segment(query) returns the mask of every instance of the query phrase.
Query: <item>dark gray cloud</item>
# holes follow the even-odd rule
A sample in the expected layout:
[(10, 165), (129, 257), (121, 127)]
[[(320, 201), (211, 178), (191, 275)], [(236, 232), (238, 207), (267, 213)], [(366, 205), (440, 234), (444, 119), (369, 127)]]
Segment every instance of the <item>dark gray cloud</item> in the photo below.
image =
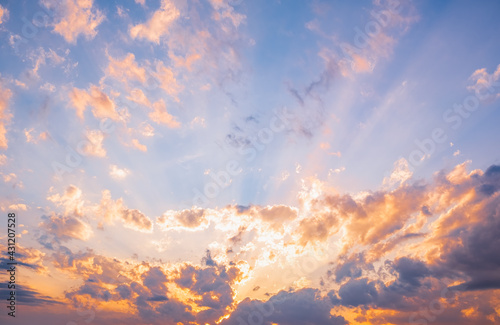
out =
[(282, 291), (270, 298), (266, 303), (258, 300), (245, 299), (237, 306), (236, 310), (232, 312), (230, 317), (222, 322), (221, 325), (244, 325), (253, 324), (270, 325), (274, 323), (282, 325), (314, 325), (318, 324), (331, 325), (341, 325), (348, 324), (346, 320), (341, 316), (334, 316), (330, 314), (332, 305), (327, 297), (321, 297), (319, 290), (308, 288), (290, 292)]
[[(58, 304), (62, 304), (62, 302), (56, 300), (50, 296), (42, 295), (34, 289), (24, 285), (16, 284), (15, 289), (16, 305), (23, 305), (38, 306)], [(5, 303), (10, 296), (10, 292), (13, 289), (9, 289), (5, 283), (0, 288), (0, 300)], [(5, 273), (5, 268), (1, 270)]]

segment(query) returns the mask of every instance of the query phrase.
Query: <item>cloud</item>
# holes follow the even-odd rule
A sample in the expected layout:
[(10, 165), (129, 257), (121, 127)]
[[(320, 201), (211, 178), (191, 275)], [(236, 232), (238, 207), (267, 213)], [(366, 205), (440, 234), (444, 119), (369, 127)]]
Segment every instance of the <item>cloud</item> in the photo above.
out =
[(173, 71), (169, 68), (165, 66), (163, 62), (157, 62), (156, 69), (154, 75), (158, 80), (160, 84), (160, 88), (164, 90), (165, 92), (171, 96), (178, 102), (177, 94), (184, 88), (178, 84)]
[[(30, 58), (33, 63), (33, 69), (28, 73), (32, 76), (39, 79), (39, 69), (49, 61), (54, 66), (59, 65), (65, 62), (65, 58), (57, 54), (54, 50), (50, 49), (46, 51), (46, 50), (41, 47), (36, 50), (32, 51), (29, 55)], [(65, 56), (70, 52), (66, 51)]]
[(10, 121), (13, 115), (9, 112), (8, 105), (9, 101), (12, 96), (12, 91), (4, 86), (3, 80), (0, 80), (0, 149), (8, 149), (8, 141), (6, 135), (7, 133), (6, 126)]
[(93, 8), (93, 0), (65, 0), (61, 1), (49, 0), (43, 0), (42, 2), (48, 9), (55, 9), (58, 15), (54, 27), (54, 32), (59, 34), (69, 43), (75, 43), (80, 35), (82, 35), (87, 39), (91, 39), (95, 37), (97, 33), (97, 28), (105, 18), (104, 14), (97, 9)]
[(33, 128), (30, 129), (24, 129), (24, 133), (26, 138), (26, 142), (28, 143), (32, 143), (36, 144), (37, 143), (41, 140), (46, 140), (48, 136), (49, 136), (47, 132), (42, 132), (37, 136), (35, 136), (31, 133), (35, 132)]
[(0, 24), (1, 24), (7, 21), (9, 17), (9, 13), (8, 9), (7, 9), (0, 5)]
[(86, 135), (87, 141), (84, 142), (80, 149), (82, 150), (84, 154), (91, 156), (100, 157), (106, 157), (106, 151), (103, 147), (104, 133), (99, 130), (89, 130)]
[(151, 220), (146, 216), (138, 210), (134, 209), (123, 209), (121, 217), (127, 227), (136, 230), (144, 232), (152, 232), (153, 224)]
[(323, 298), (317, 289), (308, 288), (292, 292), (282, 291), (272, 297), (266, 302), (255, 300), (246, 299), (239, 303), (235, 311), (233, 311), (228, 319), (221, 322), (221, 325), (229, 325), (254, 324), (258, 322), (263, 325), (282, 324), (292, 325), (309, 324), (344, 325), (349, 323), (341, 316), (335, 316), (330, 313), (331, 305), (327, 298)]
[(170, 266), (163, 263), (156, 265), (145, 262), (126, 261), (115, 258), (111, 258), (96, 254), (92, 251), (74, 253), (63, 247), (53, 255), (54, 265), (63, 272), (78, 276), (84, 282), (78, 287), (69, 289), (65, 295), (76, 307), (83, 302), (90, 302), (98, 308), (105, 306), (112, 308), (124, 304), (130, 307), (134, 312), (128, 310), (124, 313), (123, 309), (115, 309), (115, 317), (131, 319), (133, 323), (168, 324), (186, 323), (199, 324), (214, 323), (228, 312), (234, 303), (233, 297), (235, 292), (232, 288), (235, 282), (241, 280), (240, 270), (235, 266), (227, 266), (214, 264), (203, 266), (180, 263)]
[(259, 212), (262, 219), (263, 220), (271, 225), (274, 229), (284, 228), (283, 227), (286, 223), (291, 221), (297, 218), (297, 211), (290, 207), (282, 205), (276, 205), (274, 206), (269, 206), (262, 208)]
[(124, 168), (122, 169), (115, 165), (110, 165), (110, 170), (109, 172), (110, 176), (116, 179), (122, 179), (126, 177), (130, 174), (130, 171), (128, 169)]
[(152, 105), (151, 104), (147, 97), (141, 89), (135, 88), (134, 89), (130, 91), (130, 96), (127, 97), (127, 100), (128, 99), (139, 104), (140, 105), (147, 107), (149, 107)]
[(474, 91), (480, 100), (486, 99), (493, 94), (493, 100), (500, 97), (500, 92), (493, 87), (500, 87), (500, 63), (492, 74), (488, 74), (486, 68), (478, 69), (469, 77), (469, 81), (471, 84), (467, 86), (467, 90)]
[(187, 209), (179, 211), (170, 210), (165, 212), (163, 215), (157, 218), (156, 222), (162, 230), (177, 229), (181, 229), (202, 230), (207, 228), (209, 224), (209, 220), (204, 209), (194, 208), (196, 209)]
[(135, 80), (144, 83), (146, 80), (146, 71), (144, 67), (139, 67), (135, 59), (135, 55), (129, 52), (123, 60), (115, 59), (108, 55), (109, 63), (106, 71), (107, 75), (121, 81), (125, 83)]
[[(132, 323), (173, 324), (180, 322), (198, 324), (293, 324), (346, 324), (354, 319), (358, 322), (404, 324), (414, 314), (437, 302), (444, 304), (436, 323), (465, 324), (475, 323), (484, 324), (493, 323), (499, 318), (495, 311), (498, 296), (500, 261), (498, 254), (500, 223), (500, 166), (494, 165), (485, 170), (468, 171), (466, 162), (450, 170), (436, 173), (431, 180), (408, 180), (396, 188), (351, 194), (340, 194), (315, 179), (310, 187), (305, 180), (297, 208), (285, 205), (265, 206), (230, 206), (214, 209), (169, 210), (155, 221), (158, 226), (179, 231), (170, 233), (169, 253), (178, 249), (175, 236), (203, 238), (208, 235), (208, 249), (199, 263), (117, 258), (102, 256), (90, 250), (74, 253), (59, 243), (82, 237), (77, 215), (87, 215), (91, 212), (107, 224), (119, 222), (133, 229), (152, 232), (150, 246), (158, 238), (149, 219), (139, 211), (127, 208), (121, 198), (113, 200), (109, 191), (104, 191), (99, 206), (82, 206), (83, 195), (74, 185), (58, 196), (50, 192), (51, 201), (64, 209), (64, 213), (44, 217), (40, 227), (60, 240), (49, 256), (39, 252), (23, 253), (23, 266), (40, 272), (48, 260), (69, 278), (80, 281), (76, 286), (67, 290), (66, 298), (76, 306), (83, 302), (92, 303), (107, 316), (106, 310), (113, 312), (116, 319), (126, 319)], [(312, 267), (301, 260), (302, 256), (315, 263)], [(201, 232), (194, 234), (185, 232), (196, 228)], [(451, 291), (459, 297), (450, 299)], [(317, 254), (321, 250), (326, 251), (326, 256)]]
[(72, 214), (81, 217), (84, 213), (84, 202), (81, 189), (73, 185), (68, 186), (63, 195), (57, 193), (49, 196), (46, 199), (52, 202), (57, 206), (61, 206), (64, 207), (64, 213), (67, 215)]
[(366, 264), (363, 254), (353, 254), (352, 256), (344, 261), (340, 261), (338, 262), (334, 272), (335, 277), (335, 281), (339, 283), (343, 281), (344, 279), (349, 278), (355, 279), (359, 278), (362, 274), (365, 268), (370, 268)]
[(412, 25), (419, 20), (419, 16), (414, 5), (408, 1), (374, 1), (374, 5), (366, 22), (363, 26), (354, 28), (354, 34), (352, 40), (340, 44), (340, 51), (339, 55), (333, 55), (338, 58), (340, 70), (344, 76), (351, 76), (352, 72), (356, 73), (371, 73), (381, 59), (388, 59), (391, 55), (400, 37), (407, 32)]
[(226, 19), (230, 21), (234, 27), (237, 27), (246, 20), (246, 16), (242, 14), (235, 12), (233, 7), (228, 3), (230, 1), (222, 0), (210, 0), (210, 3), (214, 9), (213, 17), (216, 21), (220, 21)]
[[(49, 296), (40, 294), (37, 290), (29, 286), (25, 285), (16, 284), (16, 304), (27, 306), (37, 306), (58, 305), (63, 303)], [(0, 287), (0, 299), (6, 301), (10, 297), (10, 293), (11, 289), (9, 289), (5, 286)]]
[(26, 211), (27, 209), (27, 205), (23, 204), (13, 204), (9, 205), (8, 209), (11, 210)]
[(167, 35), (172, 24), (180, 15), (179, 11), (171, 0), (162, 0), (161, 6), (158, 10), (154, 12), (150, 19), (145, 23), (136, 25), (130, 28), (130, 35), (133, 39), (137, 38), (140, 39), (144, 39), (158, 44), (163, 36)]
[(132, 139), (131, 143), (133, 148), (137, 149), (143, 152), (146, 152), (148, 147), (140, 143), (138, 139)]
[(154, 103), (153, 106), (153, 111), (149, 113), (149, 116), (152, 121), (158, 124), (162, 124), (167, 126), (171, 128), (178, 128), (182, 125), (173, 116), (168, 113), (166, 107), (165, 103), (162, 98), (160, 100)]
[[(43, 264), (46, 254), (37, 249), (31, 248), (27, 248), (22, 246), (18, 243), (16, 246), (16, 252), (15, 259), (18, 265), (25, 267), (36, 272), (44, 275), (48, 274), (48, 268)], [(0, 267), (5, 270), (9, 269), (9, 264), (10, 258), (9, 260), (10, 255), (6, 255), (7, 257), (0, 258)]]
[(99, 226), (102, 227), (104, 223), (111, 224), (118, 220), (122, 221), (125, 227), (134, 230), (144, 232), (152, 232), (153, 226), (151, 219), (138, 210), (134, 209), (129, 209), (124, 205), (122, 197), (114, 201), (112, 200), (110, 190), (103, 190), (101, 201), (97, 209), (97, 214), (103, 219)]
[(401, 158), (394, 163), (394, 169), (389, 177), (385, 177), (382, 184), (388, 188), (394, 187), (392, 186), (399, 184), (403, 184), (412, 177), (413, 173), (410, 171), (408, 162), (405, 158)]
[(45, 230), (49, 234), (55, 237), (56, 241), (67, 241), (71, 239), (79, 239), (83, 241), (87, 241), (93, 234), (92, 228), (86, 223), (76, 217), (68, 216), (53, 215), (51, 216), (43, 216), (42, 219), (43, 220), (39, 225), (39, 227)]
[(78, 117), (83, 120), (85, 111), (88, 106), (92, 106), (92, 112), (95, 117), (100, 119), (105, 118), (109, 118), (117, 121), (120, 117), (116, 109), (115, 103), (109, 98), (109, 96), (102, 91), (95, 85), (91, 85), (88, 91), (76, 88), (73, 88), (69, 95), (72, 105), (75, 109)]
[(134, 0), (135, 2), (135, 3), (139, 4), (144, 7), (146, 4), (145, 0)]

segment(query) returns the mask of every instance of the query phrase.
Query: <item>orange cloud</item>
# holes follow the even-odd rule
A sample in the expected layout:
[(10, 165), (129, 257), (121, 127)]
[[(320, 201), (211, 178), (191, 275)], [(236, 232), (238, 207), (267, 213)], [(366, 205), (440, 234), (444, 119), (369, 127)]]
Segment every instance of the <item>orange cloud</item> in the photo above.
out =
[(174, 117), (167, 112), (165, 102), (161, 99), (153, 104), (153, 111), (149, 113), (149, 116), (151, 120), (158, 124), (163, 124), (171, 128), (178, 128), (181, 126), (180, 122), (176, 121), (175, 117)]
[(57, 206), (61, 206), (64, 207), (64, 214), (73, 214), (77, 216), (83, 216), (84, 212), (83, 210), (84, 202), (81, 189), (71, 184), (65, 191), (63, 195), (57, 193), (49, 196), (46, 199), (52, 202)]
[(8, 103), (12, 95), (12, 91), (4, 86), (3, 82), (0, 79), (0, 148), (7, 149), (8, 147), (6, 124), (11, 120), (12, 116), (8, 109)]
[(45, 220), (39, 224), (39, 227), (43, 229), (48, 233), (54, 236), (59, 240), (66, 241), (73, 238), (78, 239), (85, 241), (91, 237), (93, 233), (92, 229), (89, 224), (84, 222), (78, 218), (71, 216), (67, 216), (51, 215), (53, 216), (42, 218)]
[(132, 139), (131, 143), (132, 147), (139, 150), (143, 152), (146, 152), (147, 150), (147, 146), (140, 143), (138, 139)]
[(97, 210), (98, 215), (104, 220), (100, 224), (101, 228), (104, 224), (102, 223), (111, 224), (118, 220), (122, 221), (125, 227), (134, 230), (144, 232), (152, 232), (153, 226), (152, 220), (138, 210), (134, 209), (129, 209), (124, 205), (122, 197), (116, 200), (117, 201), (112, 200), (110, 191), (105, 189), (102, 193), (102, 198)]
[(155, 76), (160, 83), (160, 87), (168, 94), (178, 101), (177, 94), (184, 88), (178, 84), (174, 74), (171, 69), (164, 66), (163, 62), (158, 62), (156, 68)]
[(91, 156), (100, 157), (106, 157), (106, 151), (103, 146), (104, 134), (101, 130), (91, 130), (87, 132), (86, 137), (88, 141), (83, 142), (81, 148), (84, 154)]
[(135, 88), (131, 91), (130, 92), (130, 96), (127, 97), (127, 100), (128, 99), (139, 104), (150, 108), (151, 104), (149, 100), (141, 89)]
[(171, 210), (167, 211), (161, 216), (157, 218), (156, 222), (162, 230), (178, 229), (202, 230), (208, 228), (209, 221), (206, 215), (206, 211), (198, 208), (199, 209), (188, 209), (180, 211), (175, 211)]
[(160, 38), (169, 33), (169, 29), (172, 24), (180, 15), (179, 11), (171, 0), (162, 0), (161, 6), (158, 10), (154, 12), (152, 16), (146, 23), (140, 24), (133, 26), (130, 30), (130, 36), (133, 38), (145, 39), (155, 43), (160, 43)]
[(0, 24), (7, 21), (9, 17), (9, 11), (7, 9), (0, 5)]
[(97, 33), (97, 28), (105, 18), (105, 17), (100, 10), (93, 8), (93, 0), (65, 0), (61, 1), (45, 0), (42, 3), (47, 7), (56, 10), (59, 14), (56, 22), (54, 26), (54, 32), (59, 33), (68, 43), (76, 43), (77, 39), (80, 35), (84, 35), (87, 39), (91, 39), (95, 37)]
[(109, 62), (106, 73), (110, 76), (115, 78), (123, 82), (127, 82), (130, 80), (136, 80), (144, 83), (146, 80), (146, 70), (138, 66), (137, 62), (135, 60), (135, 55), (129, 52), (123, 60), (115, 59), (108, 55)]
[(73, 88), (69, 95), (71, 103), (76, 110), (77, 115), (80, 119), (84, 119), (84, 114), (86, 107), (91, 106), (93, 115), (97, 118), (110, 118), (117, 121), (120, 117), (116, 110), (115, 103), (110, 99), (108, 95), (103, 92), (95, 85), (91, 85), (89, 90), (87, 91), (77, 88)]

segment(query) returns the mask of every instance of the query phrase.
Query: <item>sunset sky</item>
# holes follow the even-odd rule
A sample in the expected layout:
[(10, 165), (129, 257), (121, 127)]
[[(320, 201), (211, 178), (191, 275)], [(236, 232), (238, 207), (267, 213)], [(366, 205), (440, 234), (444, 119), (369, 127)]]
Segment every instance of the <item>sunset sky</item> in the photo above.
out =
[[(500, 1), (383, 0), (361, 1), (291, 0), (42, 0), (38, 1), (0, 1), (0, 212), (1, 324), (275, 325), (414, 324), (500, 324)], [(16, 318), (8, 316), (7, 213), (16, 213)]]

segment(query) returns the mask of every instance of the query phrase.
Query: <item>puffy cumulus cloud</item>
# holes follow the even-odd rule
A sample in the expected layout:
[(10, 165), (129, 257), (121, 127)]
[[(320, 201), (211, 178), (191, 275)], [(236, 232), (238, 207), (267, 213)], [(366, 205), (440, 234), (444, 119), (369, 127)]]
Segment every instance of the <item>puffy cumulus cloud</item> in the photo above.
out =
[(203, 268), (190, 265), (183, 266), (175, 275), (175, 283), (181, 288), (187, 290), (192, 294), (196, 296), (196, 302), (197, 306), (203, 309), (196, 314), (196, 321), (203, 324), (208, 323), (212, 323), (222, 317), (228, 312), (234, 301), (233, 299), (234, 293), (232, 286), (235, 282), (241, 280), (241, 271), (235, 266), (226, 267), (212, 263), (207, 267)]
[(93, 233), (91, 226), (78, 218), (73, 216), (51, 215), (53, 216), (42, 216), (42, 221), (39, 225), (39, 227), (45, 230), (49, 235), (54, 236), (55, 242), (62, 242), (67, 241), (71, 239), (79, 239), (85, 241), (91, 237)]
[(158, 44), (163, 36), (168, 35), (170, 27), (175, 20), (179, 18), (180, 12), (171, 0), (162, 0), (160, 8), (156, 10), (148, 21), (144, 23), (135, 25), (130, 28), (130, 36), (133, 38), (144, 39)]
[(8, 107), (9, 101), (12, 95), (12, 91), (8, 88), (5, 87), (3, 80), (0, 80), (0, 149), (8, 149), (8, 141), (6, 135), (7, 133), (6, 126), (10, 121), (13, 115), (9, 111)]
[(493, 95), (493, 99), (500, 97), (500, 94), (498, 90), (493, 87), (500, 87), (500, 63), (494, 72), (490, 74), (486, 71), (486, 68), (478, 69), (475, 71), (473, 73), (469, 78), (470, 85), (467, 86), (467, 89), (475, 92), (479, 99), (484, 100)]
[(309, 243), (313, 243), (325, 241), (328, 237), (334, 234), (338, 231), (338, 227), (336, 227), (339, 223), (338, 219), (336, 214), (331, 212), (319, 212), (301, 220), (298, 228), (297, 233), (300, 237), (299, 244), (305, 246)]
[(259, 213), (263, 221), (270, 224), (274, 229), (278, 229), (283, 227), (283, 225), (297, 218), (297, 210), (291, 207), (286, 206), (282, 205), (276, 205), (274, 206), (268, 206), (260, 209)]
[(167, 126), (171, 128), (178, 128), (182, 125), (175, 118), (175, 117), (168, 113), (165, 102), (161, 98), (160, 100), (154, 103), (153, 106), (153, 111), (149, 113), (149, 118), (154, 122), (158, 124), (162, 124)]
[(129, 228), (145, 232), (151, 232), (153, 227), (152, 221), (140, 211), (135, 209), (124, 209), (121, 214), (121, 218)]
[[(325, 276), (341, 286), (329, 293), (332, 303), (349, 309), (357, 307), (372, 310), (373, 314), (362, 314), (365, 322), (381, 321), (399, 323), (406, 322), (410, 319), (425, 320), (421, 306), (433, 306), (431, 317), (445, 324), (494, 323), (500, 319), (495, 307), (498, 296), (497, 290), (500, 286), (500, 256), (494, 247), (499, 246), (497, 233), (500, 229), (500, 166), (490, 166), (484, 173), (480, 170), (467, 171), (467, 162), (448, 172), (438, 172), (432, 183), (418, 185), (420, 189), (415, 192), (415, 185), (406, 185), (392, 191), (390, 195), (402, 191), (415, 196), (416, 206), (404, 204), (406, 194), (397, 194), (406, 210), (399, 210), (400, 214), (413, 215), (403, 223), (397, 222), (392, 229), (377, 228), (374, 221), (369, 221), (372, 211), (381, 211), (377, 205), (371, 206), (377, 199), (369, 194), (353, 199), (354, 203), (342, 206), (340, 216), (348, 215), (349, 219), (343, 220), (345, 233), (339, 239), (346, 244), (350, 237), (357, 239), (357, 245), (348, 244), (349, 253), (344, 249), (332, 268)], [(353, 228), (347, 224), (359, 216), (372, 225), (367, 228)], [(381, 233), (368, 241), (369, 234), (374, 231)], [(451, 292), (459, 299), (450, 299)], [(360, 237), (359, 229), (367, 236)], [(395, 216), (385, 215), (393, 220)], [(384, 202), (390, 203), (386, 196)]]
[(28, 206), (24, 204), (18, 203), (20, 204), (12, 204), (8, 206), (8, 209), (11, 210), (26, 211)]
[(7, 21), (9, 17), (9, 13), (8, 9), (7, 9), (0, 5), (0, 24), (1, 24)]
[(130, 174), (130, 170), (129, 170), (125, 168), (119, 168), (118, 166), (114, 165), (110, 165), (109, 172), (110, 176), (116, 179), (122, 179), (126, 177)]
[(104, 133), (99, 130), (88, 130), (86, 134), (87, 141), (83, 142), (79, 149), (85, 154), (90, 156), (101, 157), (106, 157), (106, 151), (103, 146), (104, 137)]
[(117, 121), (120, 117), (116, 109), (115, 103), (109, 98), (109, 96), (102, 91), (95, 85), (91, 85), (88, 91), (76, 88), (73, 88), (69, 95), (70, 100), (72, 105), (75, 109), (78, 117), (83, 120), (85, 111), (88, 106), (91, 106), (93, 115), (97, 118), (110, 118)]
[[(364, 254), (354, 254), (347, 258), (344, 257), (337, 261), (336, 265), (333, 271), (327, 272), (328, 276), (335, 275), (335, 281), (339, 283), (343, 281), (343, 279), (348, 278), (356, 279), (360, 277), (364, 269), (370, 268), (370, 264), (365, 263)], [(370, 269), (373, 269), (372, 265)]]
[(95, 37), (97, 33), (97, 28), (105, 18), (104, 14), (99, 10), (93, 7), (93, 0), (65, 0), (61, 1), (49, 0), (43, 0), (42, 2), (44, 6), (57, 12), (54, 25), (54, 32), (59, 33), (68, 43), (75, 43), (80, 35), (84, 35), (87, 39), (91, 39)]
[(394, 169), (389, 177), (385, 177), (383, 181), (383, 185), (389, 188), (393, 186), (398, 184), (402, 184), (411, 178), (413, 174), (410, 170), (408, 162), (405, 158), (401, 158), (394, 163)]
[(129, 52), (122, 60), (116, 59), (108, 55), (109, 63), (106, 72), (107, 76), (109, 76), (126, 83), (130, 81), (139, 81), (143, 83), (146, 81), (146, 71), (144, 67), (139, 67), (135, 59), (135, 55)]
[(142, 232), (152, 232), (153, 226), (151, 219), (138, 210), (134, 209), (129, 209), (124, 205), (122, 197), (116, 200), (117, 201), (112, 200), (110, 191), (105, 189), (102, 193), (102, 198), (97, 210), (98, 215), (104, 219), (100, 224), (102, 228), (103, 223), (112, 224), (118, 220), (122, 221), (125, 227)]
[(248, 298), (239, 303), (228, 319), (222, 321), (221, 325), (261, 324), (265, 325), (280, 324), (294, 325), (305, 324), (345, 325), (349, 323), (342, 316), (332, 315), (330, 312), (332, 305), (327, 297), (322, 297), (319, 290), (310, 288), (288, 292), (282, 291), (275, 295), (265, 302), (257, 300), (251, 300)]
[(342, 234), (340, 243), (343, 252), (355, 245), (369, 245), (378, 243), (387, 239), (405, 227), (407, 221), (418, 215), (428, 193), (425, 185), (417, 183), (403, 186), (391, 192), (380, 191), (357, 196), (322, 193), (315, 193), (308, 189), (306, 194), (301, 196), (304, 200), (302, 204), (308, 210), (304, 215), (309, 215), (301, 220), (301, 225), (297, 230), (303, 244), (316, 241), (322, 242), (342, 229)]
[(74, 253), (62, 246), (52, 257), (54, 266), (66, 274), (80, 279), (84, 282), (77, 287), (66, 291), (66, 297), (76, 306), (83, 303), (89, 303), (103, 310), (113, 311), (118, 320), (125, 319), (131, 319), (136, 323), (161, 324), (214, 324), (234, 307), (234, 284), (241, 280), (241, 273), (236, 266), (218, 265), (214, 263), (203, 265), (193, 265), (185, 263), (173, 264), (162, 263), (154, 264), (146, 262), (130, 261), (111, 258), (96, 254), (92, 251)]
[(65, 191), (62, 195), (58, 193), (48, 196), (47, 199), (52, 202), (57, 206), (62, 206), (64, 209), (64, 213), (68, 215), (71, 214), (82, 217), (84, 213), (84, 202), (81, 189), (74, 185), (69, 185)]
[(187, 209), (179, 211), (170, 210), (165, 212), (163, 215), (157, 218), (156, 222), (162, 230), (178, 229), (202, 230), (207, 228), (209, 224), (209, 220), (207, 217), (207, 211), (203, 209), (197, 208)]

